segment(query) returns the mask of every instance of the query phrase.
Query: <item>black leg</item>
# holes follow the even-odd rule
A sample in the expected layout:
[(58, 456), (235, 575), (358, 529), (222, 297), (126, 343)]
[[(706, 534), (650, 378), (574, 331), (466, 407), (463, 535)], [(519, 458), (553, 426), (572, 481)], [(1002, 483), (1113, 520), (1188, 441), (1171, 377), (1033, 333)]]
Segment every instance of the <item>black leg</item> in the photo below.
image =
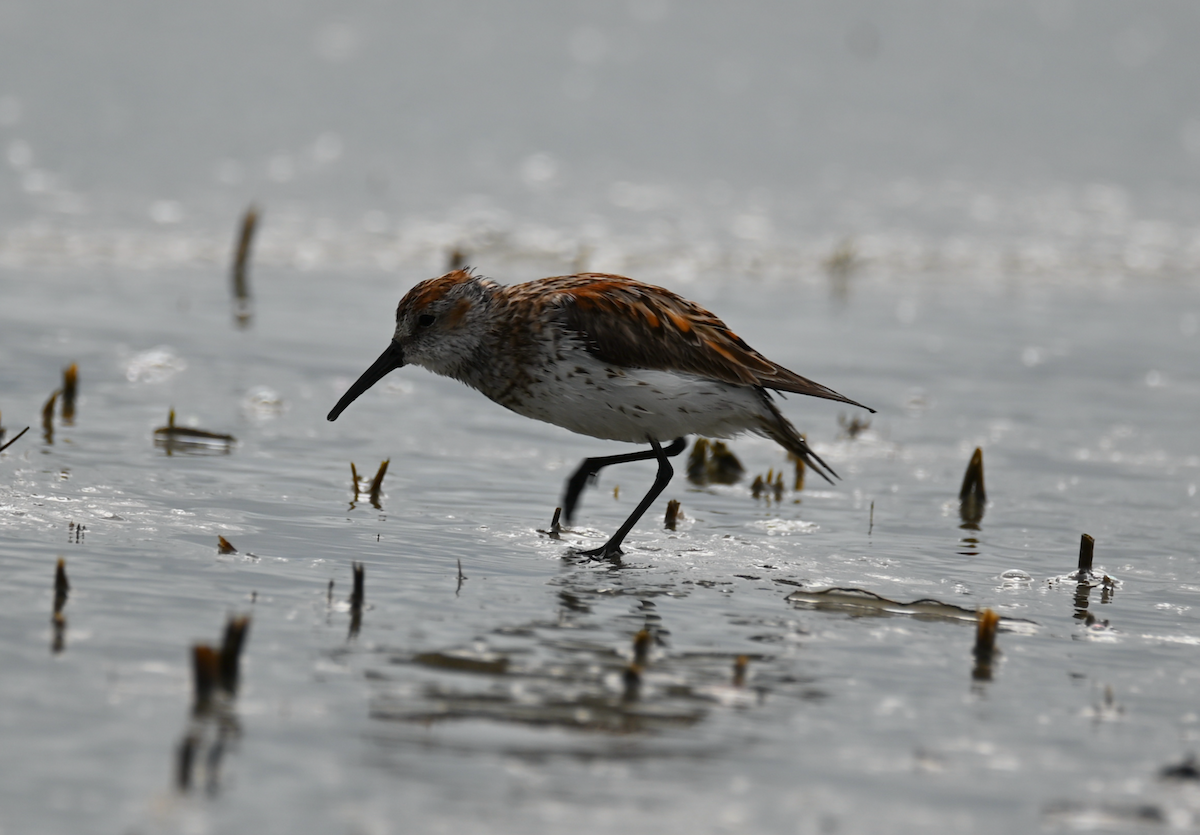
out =
[[(627, 534), (671, 481), (674, 471), (669, 461), (669, 457), (680, 453), (686, 446), (686, 438), (677, 438), (665, 451), (656, 440), (650, 439), (652, 451), (635, 458), (624, 456), (613, 456), (625, 460), (644, 460), (651, 457), (658, 459), (659, 468), (654, 482), (649, 491), (627, 519), (605, 544), (599, 548), (578, 553), (584, 556), (602, 559), (616, 559), (623, 553), (620, 546)], [(619, 463), (610, 459), (606, 463)]]
[[(567, 482), (562, 506), (563, 510), (562, 517), (565, 524), (569, 525), (583, 489), (594, 480), (601, 469), (609, 465), (655, 459), (661, 456), (652, 449), (639, 452), (585, 459)], [(676, 439), (661, 452), (670, 457), (680, 454), (686, 447), (686, 437), (681, 437)]]

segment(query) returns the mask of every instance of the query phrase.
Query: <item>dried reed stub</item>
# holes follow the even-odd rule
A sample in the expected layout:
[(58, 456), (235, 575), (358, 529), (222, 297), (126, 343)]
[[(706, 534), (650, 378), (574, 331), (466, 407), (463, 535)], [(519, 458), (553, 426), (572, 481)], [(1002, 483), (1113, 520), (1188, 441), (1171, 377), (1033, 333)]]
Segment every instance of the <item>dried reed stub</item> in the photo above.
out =
[(251, 620), (249, 616), (230, 616), (227, 622), (219, 658), (219, 682), (222, 690), (230, 696), (236, 695), (240, 677), (240, 657)]
[(649, 652), (653, 642), (653, 637), (651, 633), (648, 629), (643, 628), (633, 636), (633, 664), (640, 668), (644, 667), (648, 662)]
[(65, 647), (66, 620), (65, 615), (61, 612), (55, 612), (52, 616), (52, 641), (51, 648), (52, 654), (57, 655), (64, 651)]
[(365, 597), (365, 573), (363, 564), (359, 562), (352, 562), (353, 584), (352, 592), (349, 599), (351, 618), (348, 637), (353, 638), (357, 636), (360, 630), (362, 613)]
[(221, 761), (229, 740), (240, 735), (240, 728), (232, 707), (238, 689), (240, 674), (240, 659), (250, 622), (249, 615), (228, 617), (222, 644), (219, 650), (206, 643), (193, 644), (192, 651), (194, 698), (191, 720), (176, 750), (175, 786), (182, 793), (190, 790), (196, 763), (203, 766), (209, 795), (215, 795), (218, 787)]
[(674, 532), (677, 528), (678, 521), (682, 514), (680, 510), (681, 506), (680, 501), (672, 499), (668, 501), (665, 515), (664, 524), (665, 529)]
[(249, 285), (249, 266), (253, 239), (258, 225), (259, 213), (255, 205), (250, 205), (244, 214), (240, 225), (231, 273), (235, 323), (242, 328), (248, 325), (252, 319), (251, 296)]
[(44, 404), (41, 415), (44, 439), (47, 444), (53, 444), (54, 434), (53, 420), (55, 408), (60, 392), (59, 390), (55, 390)]
[(757, 475), (751, 485), (751, 494), (756, 500), (763, 498), (772, 499), (777, 503), (781, 502), (784, 494), (784, 486), (782, 472), (776, 474), (772, 467), (765, 476)]
[(65, 559), (60, 557), (57, 561), (54, 586), (55, 592), (54, 605), (53, 612), (56, 614), (61, 613), (67, 601), (69, 594), (70, 586), (65, 569)]
[(170, 455), (176, 450), (211, 450), (228, 453), (237, 440), (231, 435), (176, 425), (175, 411), (172, 407), (169, 411), (167, 425), (154, 429), (154, 441), (156, 446), (160, 446)]
[(222, 555), (237, 554), (238, 551), (225, 537), (218, 535), (218, 553)]
[(987, 499), (984, 483), (983, 454), (981, 448), (976, 448), (965, 472), (959, 496), (960, 504), (960, 517), (964, 523), (964, 527), (977, 525), (982, 519), (984, 515)]
[(220, 681), (220, 656), (209, 644), (198, 643), (192, 646), (194, 697), (194, 714), (206, 713), (211, 709), (212, 701)]
[(757, 500), (761, 498), (766, 488), (765, 481), (762, 475), (756, 475), (751, 485), (751, 493), (753, 498)]
[(365, 573), (363, 564), (360, 562), (352, 562), (353, 586), (349, 604), (353, 607), (362, 607), (365, 600)]
[(709, 451), (709, 441), (702, 437), (697, 437), (687, 459), (686, 474), (688, 480), (698, 485), (706, 484), (707, 474), (707, 463)]
[(370, 501), (373, 507), (378, 510), (382, 510), (381, 501), (382, 484), (390, 462), (390, 458), (381, 462), (376, 474), (373, 479), (370, 486)]
[(63, 380), (61, 410), (61, 417), (64, 425), (73, 425), (75, 416), (77, 391), (78, 391), (78, 370), (77, 363), (73, 363), (63, 370)]
[(852, 440), (856, 439), (858, 435), (870, 428), (872, 420), (860, 418), (858, 415), (848, 418), (843, 413), (839, 413), (837, 420), (838, 424), (842, 431), (840, 434), (845, 439)]
[(642, 668), (635, 663), (630, 665), (623, 671), (622, 678), (623, 688), (622, 699), (627, 702), (636, 701), (640, 696), (643, 679)]
[(1091, 535), (1084, 533), (1081, 538), (1077, 570), (1080, 574), (1091, 572), (1093, 565), (1095, 540)]
[(213, 700), (219, 692), (230, 699), (236, 695), (240, 679), (240, 660), (251, 620), (246, 614), (228, 617), (220, 650), (205, 643), (197, 643), (192, 647), (195, 704), (194, 713), (199, 715), (208, 713), (213, 706)]
[(686, 467), (687, 479), (700, 486), (712, 483), (719, 484), (735, 484), (744, 476), (745, 468), (724, 442), (698, 437), (689, 455)]
[(460, 247), (454, 247), (448, 254), (446, 271), (451, 272), (467, 268), (467, 263), (468, 257), (466, 251)]
[(183, 792), (189, 791), (192, 785), (195, 756), (202, 741), (197, 733), (187, 733), (181, 741), (177, 749), (176, 758), (175, 784), (178, 791)]
[(359, 475), (355, 463), (350, 463), (352, 478), (353, 497), (351, 505), (352, 510), (364, 491), (368, 494), (371, 505), (378, 510), (382, 510), (381, 500), (382, 492), (382, 484), (390, 463), (390, 458), (381, 462), (376, 474), (368, 486), (364, 488), (362, 484), (363, 480)]
[(735, 659), (733, 669), (732, 686), (740, 688), (745, 685), (746, 676), (749, 660), (747, 655), (738, 655)]
[(734, 484), (742, 478), (745, 472), (745, 468), (723, 441), (713, 441), (710, 446), (710, 456), (707, 468), (707, 475), (710, 482), (721, 484)]
[(68, 598), (70, 588), (65, 569), (65, 560), (60, 557), (57, 562), (55, 574), (54, 587), (55, 592), (52, 616), (52, 641), (51, 650), (53, 654), (60, 654), (65, 648), (65, 634), (67, 622), (63, 611)]
[[(794, 483), (793, 490), (797, 492), (802, 491), (805, 485), (806, 465), (804, 459), (789, 452), (788, 459), (794, 464)], [(801, 438), (805, 440), (805, 435), (801, 433)]]
[(973, 652), (975, 660), (975, 666), (973, 672), (973, 678), (977, 680), (990, 680), (992, 676), (992, 663), (997, 651), (995, 645), (995, 639), (1000, 617), (994, 610), (986, 608), (978, 611), (976, 640)]

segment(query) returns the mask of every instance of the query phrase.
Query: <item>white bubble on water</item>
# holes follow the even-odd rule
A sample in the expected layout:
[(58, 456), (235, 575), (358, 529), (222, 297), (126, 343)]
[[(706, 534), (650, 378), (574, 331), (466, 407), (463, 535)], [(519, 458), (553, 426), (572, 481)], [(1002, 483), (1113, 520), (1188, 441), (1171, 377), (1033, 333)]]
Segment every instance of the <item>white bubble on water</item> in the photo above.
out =
[(286, 403), (278, 392), (266, 386), (257, 386), (249, 391), (242, 401), (243, 411), (256, 420), (269, 420), (283, 413), (286, 409)]
[(134, 355), (125, 365), (125, 376), (131, 383), (160, 383), (187, 368), (187, 363), (168, 346), (162, 345)]

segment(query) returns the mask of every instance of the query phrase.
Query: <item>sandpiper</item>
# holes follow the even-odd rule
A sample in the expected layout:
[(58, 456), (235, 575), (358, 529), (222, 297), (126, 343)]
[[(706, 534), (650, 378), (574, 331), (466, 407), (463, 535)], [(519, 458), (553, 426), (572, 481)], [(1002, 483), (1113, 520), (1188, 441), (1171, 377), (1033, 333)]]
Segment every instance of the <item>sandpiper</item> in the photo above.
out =
[(460, 381), (514, 412), (601, 439), (650, 444), (650, 450), (586, 459), (567, 481), (562, 514), (569, 525), (582, 489), (605, 465), (655, 459), (659, 466), (654, 484), (629, 517), (604, 545), (583, 555), (611, 559), (619, 557), (624, 537), (668, 484), (674, 473), (668, 458), (683, 452), (688, 434), (725, 438), (747, 431), (766, 436), (806, 462), (827, 481), (835, 475), (778, 409), (768, 391), (793, 392), (869, 408), (771, 362), (744, 342), (710, 311), (670, 291), (617, 275), (593, 273), (553, 277), (505, 286), (462, 269), (416, 284), (399, 303), (392, 343), (346, 392), (327, 416), (331, 422), (354, 400), (392, 370), (411, 364)]

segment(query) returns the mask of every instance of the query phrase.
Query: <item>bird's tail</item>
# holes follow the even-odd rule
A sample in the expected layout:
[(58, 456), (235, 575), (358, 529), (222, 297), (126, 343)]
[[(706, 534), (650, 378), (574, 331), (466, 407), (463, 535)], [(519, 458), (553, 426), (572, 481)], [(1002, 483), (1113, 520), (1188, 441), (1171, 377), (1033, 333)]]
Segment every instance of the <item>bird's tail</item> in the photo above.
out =
[(771, 416), (764, 415), (760, 422), (759, 433), (775, 441), (792, 454), (796, 456), (832, 485), (834, 478), (840, 478), (835, 471), (814, 452), (797, 430), (770, 401), (763, 398)]

